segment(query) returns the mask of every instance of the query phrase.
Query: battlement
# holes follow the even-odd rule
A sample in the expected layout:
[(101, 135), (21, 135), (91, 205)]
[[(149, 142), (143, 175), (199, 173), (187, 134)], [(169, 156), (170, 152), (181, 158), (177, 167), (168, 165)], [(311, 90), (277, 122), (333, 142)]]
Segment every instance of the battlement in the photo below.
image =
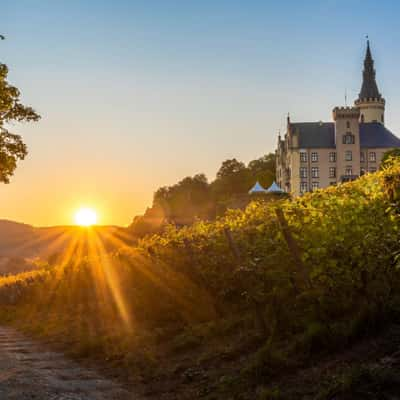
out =
[(380, 104), (384, 106), (385, 104), (385, 99), (381, 97), (370, 97), (366, 98), (363, 98), (355, 100), (354, 104), (357, 106), (366, 103), (376, 103)]
[(349, 107), (335, 107), (332, 112), (333, 116), (333, 118), (336, 122), (337, 119), (351, 119), (353, 118), (358, 119), (360, 115), (360, 111), (359, 108), (355, 107), (351, 107), (347, 106)]

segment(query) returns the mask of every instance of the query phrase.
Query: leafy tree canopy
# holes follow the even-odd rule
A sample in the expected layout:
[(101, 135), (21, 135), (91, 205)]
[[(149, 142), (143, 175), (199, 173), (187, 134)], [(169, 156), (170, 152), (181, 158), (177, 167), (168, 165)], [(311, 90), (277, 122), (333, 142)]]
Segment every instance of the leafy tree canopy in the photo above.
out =
[(161, 187), (154, 194), (152, 207), (148, 209), (143, 217), (136, 217), (131, 227), (135, 232), (148, 233), (154, 232), (167, 222), (173, 222), (178, 225), (192, 223), (196, 218), (205, 219), (212, 219), (232, 205), (236, 197), (240, 197), (247, 194), (249, 189), (258, 181), (267, 188), (275, 178), (275, 155), (271, 153), (252, 161), (247, 166), (235, 158), (224, 161), (219, 169), (213, 182), (208, 183), (206, 176), (202, 174), (186, 177), (174, 185)]
[(223, 179), (229, 177), (230, 177), (241, 172), (245, 171), (246, 167), (244, 163), (239, 161), (235, 158), (233, 159), (229, 159), (223, 162), (218, 172), (217, 173), (217, 179)]
[(16, 168), (18, 160), (24, 159), (27, 154), (27, 148), (21, 137), (8, 131), (6, 127), (9, 123), (16, 122), (27, 122), (40, 120), (40, 116), (30, 107), (23, 105), (20, 101), (20, 91), (15, 87), (9, 84), (7, 80), (8, 70), (6, 64), (0, 64), (0, 182), (8, 183)]

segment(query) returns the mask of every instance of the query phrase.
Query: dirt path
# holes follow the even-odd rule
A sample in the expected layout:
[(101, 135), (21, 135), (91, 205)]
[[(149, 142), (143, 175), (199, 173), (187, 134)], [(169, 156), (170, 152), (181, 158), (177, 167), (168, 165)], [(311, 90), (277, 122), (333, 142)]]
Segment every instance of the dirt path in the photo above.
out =
[(0, 327), (0, 400), (7, 400), (90, 400), (144, 400), (131, 393), (127, 392), (116, 383), (102, 377), (95, 372), (82, 367), (72, 361), (68, 360), (60, 353), (45, 350), (42, 346), (32, 341), (10, 328)]

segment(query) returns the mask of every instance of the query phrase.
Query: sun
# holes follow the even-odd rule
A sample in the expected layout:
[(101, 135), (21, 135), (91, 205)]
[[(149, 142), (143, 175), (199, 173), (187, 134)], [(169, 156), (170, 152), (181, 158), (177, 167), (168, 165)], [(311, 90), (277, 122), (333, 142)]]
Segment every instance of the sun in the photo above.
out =
[(91, 208), (82, 207), (76, 211), (74, 218), (76, 225), (88, 227), (96, 224), (97, 222), (97, 215), (96, 211)]

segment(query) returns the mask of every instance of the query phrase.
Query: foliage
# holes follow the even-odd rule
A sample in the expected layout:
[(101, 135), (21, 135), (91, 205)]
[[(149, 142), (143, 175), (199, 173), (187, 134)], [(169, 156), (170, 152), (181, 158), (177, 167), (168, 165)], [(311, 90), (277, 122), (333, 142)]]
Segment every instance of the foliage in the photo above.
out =
[[(131, 227), (132, 232), (139, 237), (149, 234), (160, 232), (166, 223), (172, 223), (179, 226), (192, 224), (196, 219), (209, 220), (215, 219), (216, 215), (222, 214), (228, 208), (238, 208), (248, 203), (247, 193), (257, 180), (267, 187), (272, 183), (275, 175), (275, 155), (271, 153), (250, 162), (247, 166), (242, 162), (232, 159), (224, 161), (217, 173), (214, 181), (209, 184), (204, 174), (198, 174), (191, 177), (186, 177), (174, 185), (161, 187), (155, 192), (152, 207), (146, 210), (145, 216), (135, 217)], [(244, 195), (246, 202), (242, 199)]]
[[(75, 256), (67, 263), (49, 270), (25, 288), (14, 310), (14, 320), (23, 321), (29, 316), (29, 330), (36, 326), (45, 327), (47, 336), (68, 336), (80, 343), (82, 338), (107, 357), (121, 356), (127, 363), (142, 362), (149, 356), (142, 351), (169, 341), (172, 351), (200, 346), (218, 335), (213, 327), (207, 339), (196, 327), (206, 324), (215, 327), (219, 322), (241, 318), (243, 322), (237, 333), (262, 345), (242, 366), (247, 384), (253, 380), (259, 383), (279, 369), (291, 368), (316, 354), (341, 348), (364, 336), (375, 332), (399, 310), (393, 309), (399, 298), (400, 272), (398, 266), (400, 161), (391, 166), (374, 174), (368, 174), (355, 181), (304, 195), (300, 198), (269, 202), (253, 202), (244, 210), (233, 210), (212, 222), (198, 221), (192, 225), (181, 228), (171, 225), (161, 234), (143, 238), (135, 247), (122, 246), (118, 252), (111, 254), (95, 253), (81, 260)], [(282, 210), (289, 230), (298, 247), (299, 255), (293, 254), (277, 218), (276, 209)], [(299, 279), (304, 273), (307, 279)]]
[(181, 224), (187, 222), (192, 223), (195, 217), (207, 219), (213, 211), (213, 206), (211, 202), (210, 189), (205, 174), (198, 174), (192, 177), (186, 177), (175, 185), (168, 187), (163, 187), (157, 190), (154, 196), (154, 205), (161, 207), (169, 221)]
[(220, 201), (228, 199), (241, 194), (247, 194), (248, 190), (258, 181), (263, 185), (269, 187), (275, 177), (275, 158), (274, 154), (270, 153), (258, 159), (250, 161), (247, 167), (244, 163), (240, 162), (235, 159), (230, 159), (223, 162), (218, 172), (215, 180), (211, 185), (215, 197)]
[(394, 163), (396, 159), (400, 158), (400, 148), (395, 148), (385, 152), (385, 153), (382, 158), (380, 166), (382, 167), (380, 168), (384, 168), (388, 167)]
[(7, 124), (14, 122), (27, 122), (39, 120), (40, 116), (30, 107), (24, 106), (20, 101), (20, 91), (15, 87), (9, 84), (7, 80), (8, 70), (6, 65), (0, 63), (0, 182), (9, 183), (11, 177), (16, 169), (17, 161), (24, 159), (27, 154), (27, 150), (26, 146), (19, 135), (13, 134), (6, 129)]

